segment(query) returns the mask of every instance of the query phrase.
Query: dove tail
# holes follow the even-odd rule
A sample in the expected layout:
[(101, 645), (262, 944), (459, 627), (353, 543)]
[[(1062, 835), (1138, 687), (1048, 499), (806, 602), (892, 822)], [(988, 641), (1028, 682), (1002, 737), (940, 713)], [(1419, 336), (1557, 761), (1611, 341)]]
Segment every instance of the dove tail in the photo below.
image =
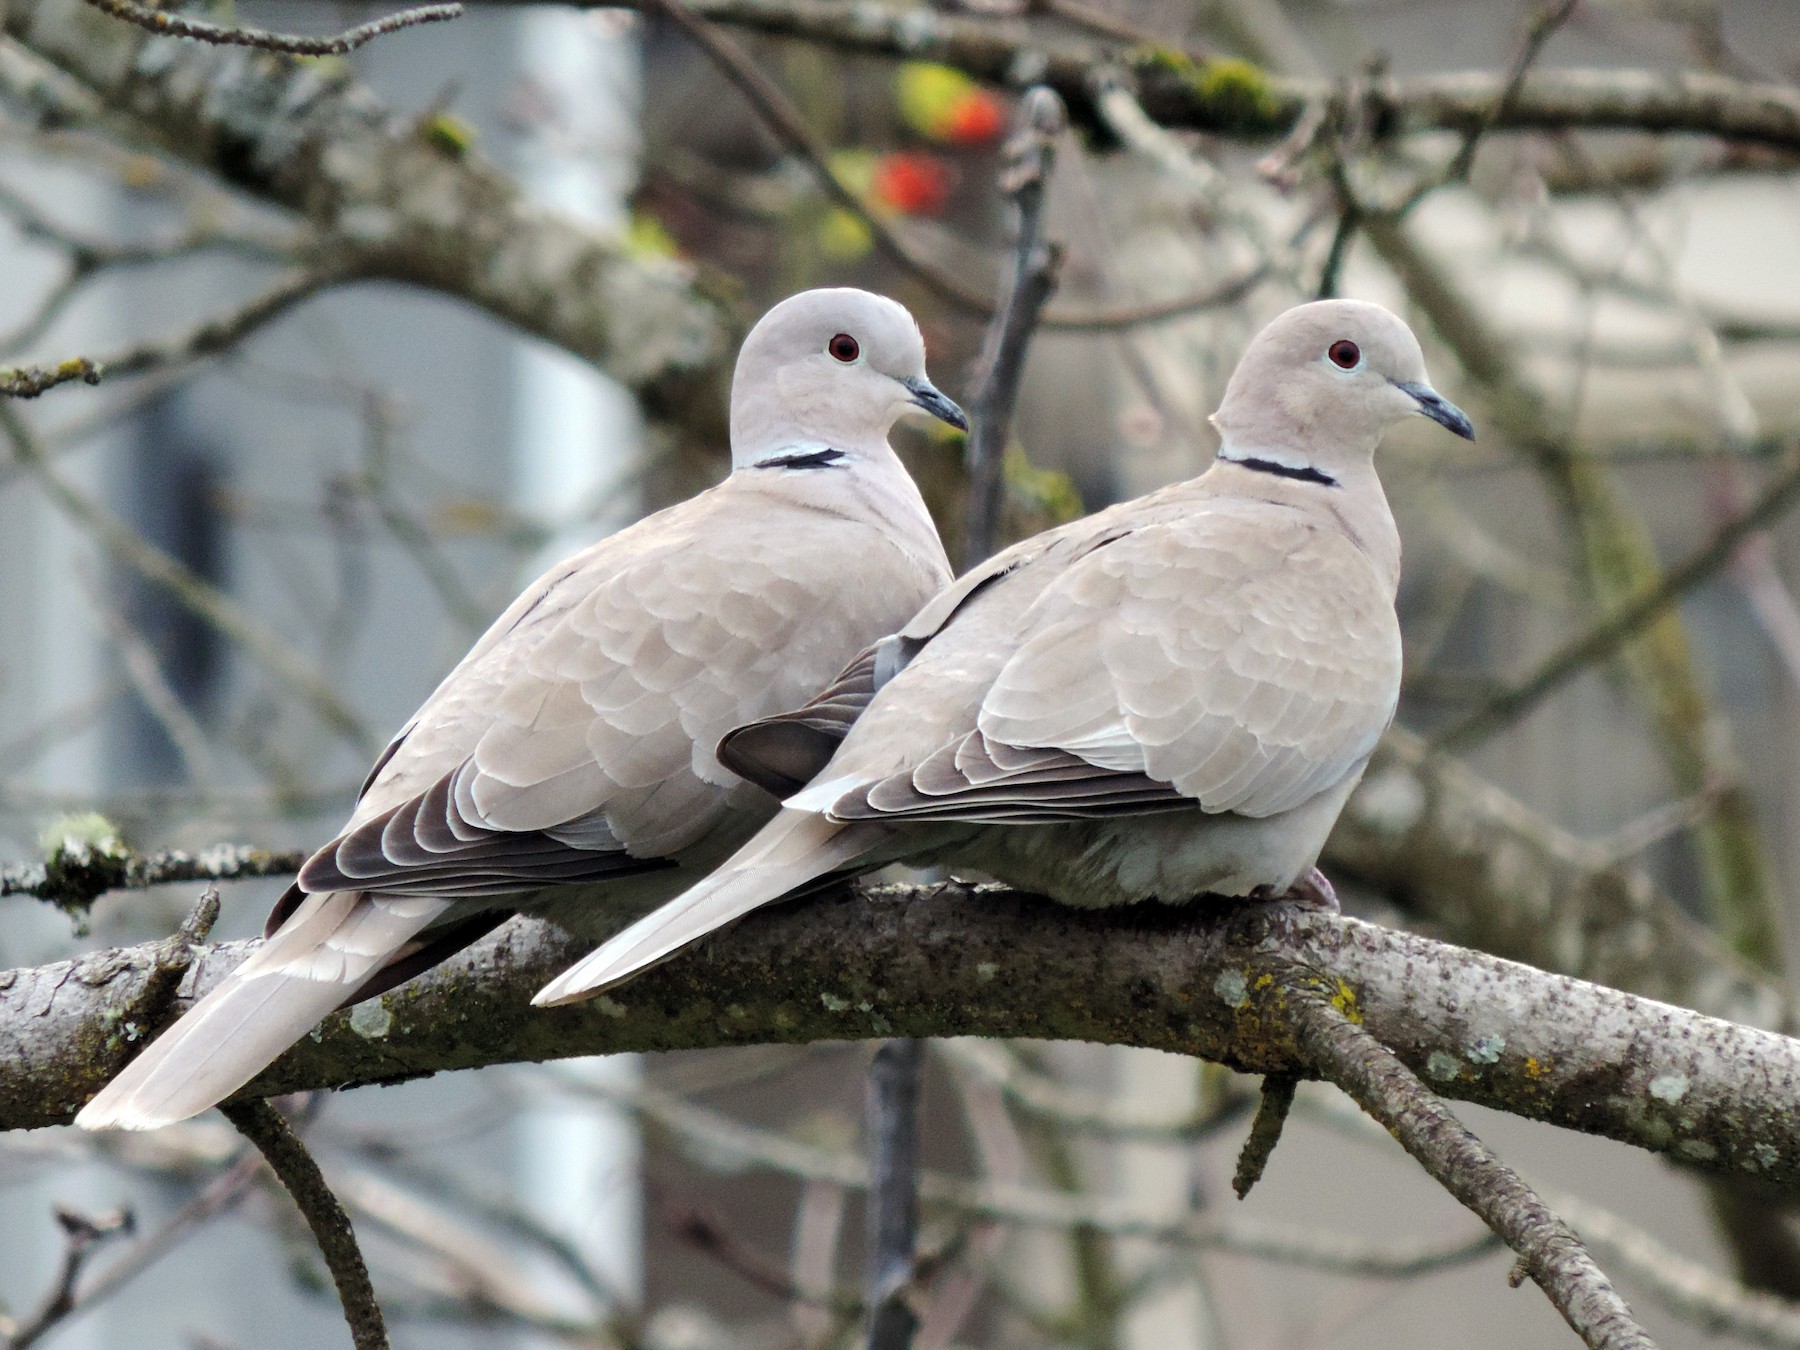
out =
[(395, 901), (348, 892), (310, 896), (284, 926), (122, 1071), (78, 1114), (74, 1123), (85, 1129), (151, 1130), (200, 1113), (243, 1087), (325, 1016), (349, 1000), (385, 962), (448, 905), (440, 901)]
[(669, 957), (688, 944), (865, 854), (882, 832), (879, 827), (838, 823), (812, 812), (784, 810), (720, 867), (670, 902), (625, 929), (549, 983), (532, 999), (536, 1006), (553, 1006), (585, 999)]

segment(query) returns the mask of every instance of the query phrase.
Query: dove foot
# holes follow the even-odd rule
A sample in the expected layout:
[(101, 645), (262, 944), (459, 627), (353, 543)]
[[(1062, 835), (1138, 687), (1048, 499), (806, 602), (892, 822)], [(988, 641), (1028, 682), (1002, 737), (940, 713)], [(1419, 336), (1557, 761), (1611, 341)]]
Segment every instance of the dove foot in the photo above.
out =
[(1313, 867), (1285, 891), (1277, 892), (1271, 887), (1259, 887), (1251, 892), (1251, 899), (1261, 902), (1286, 902), (1331, 913), (1341, 913), (1341, 907), (1332, 884), (1317, 867)]

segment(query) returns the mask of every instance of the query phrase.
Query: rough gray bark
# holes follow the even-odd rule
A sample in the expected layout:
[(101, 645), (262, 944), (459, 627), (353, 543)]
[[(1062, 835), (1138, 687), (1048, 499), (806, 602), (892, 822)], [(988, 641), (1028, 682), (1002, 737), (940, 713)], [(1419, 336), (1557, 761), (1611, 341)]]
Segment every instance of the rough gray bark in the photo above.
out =
[[(1109, 65), (1128, 64), (1145, 110), (1162, 125), (1257, 139), (1285, 135), (1312, 104), (1344, 105), (1345, 92), (1329, 82), (1273, 76), (1242, 60), (1195, 59), (1172, 48), (1137, 47), (1129, 51), (1009, 20), (964, 17), (928, 9), (843, 3), (839, 0), (689, 0), (692, 11), (715, 22), (865, 55), (944, 63), (998, 86), (1042, 83), (1057, 91), (1077, 117), (1094, 121), (1094, 72)], [(1454, 130), (1611, 129), (1708, 134), (1800, 152), (1800, 90), (1702, 73), (1566, 69), (1532, 71), (1496, 115), (1508, 78), (1493, 72), (1452, 73), (1383, 82), (1370, 108), (1388, 131)], [(576, 0), (593, 7), (616, 0)], [(526, 3), (530, 0), (485, 0), (489, 3)]]
[(1779, 982), (1733, 954), (1715, 934), (1678, 909), (1639, 867), (1611, 859), (1448, 756), (1430, 754), (1422, 739), (1400, 728), (1391, 728), (1331, 837), (1322, 864), (1333, 878), (1368, 885), (1451, 941), (1742, 1023), (1791, 1032), (1797, 1025), (1791, 997)]
[[(757, 913), (729, 933), (593, 1002), (545, 1012), (529, 1008), (528, 996), (581, 951), (581, 944), (540, 923), (517, 923), (413, 984), (329, 1022), (252, 1086), (259, 1094), (370, 1083), (483, 1064), (613, 1052), (904, 1035), (1042, 1037), (1140, 1045), (1197, 1055), (1254, 1073), (1308, 1072), (1285, 1006), (1295, 965), (1312, 972), (1332, 998), (1440, 1093), (1629, 1143), (1781, 1187), (1800, 1187), (1800, 1042), (1342, 916), (1255, 905), (1083, 912), (1003, 891), (953, 885), (834, 894)], [(174, 1009), (141, 1006), (163, 943), (0, 974), (0, 1129), (62, 1124)], [(242, 943), (197, 952), (174, 1003), (183, 1008), (243, 958)]]
[(1293, 1000), (1301, 1041), (1315, 1064), (1396, 1138), (1427, 1172), (1506, 1241), (1519, 1256), (1514, 1279), (1522, 1273), (1536, 1281), (1569, 1324), (1593, 1350), (1657, 1350), (1653, 1342), (1569, 1226), (1471, 1132), (1393, 1054), (1339, 1007), (1301, 991)]
[(3, 32), (92, 91), (119, 127), (255, 197), (298, 213), (319, 229), (321, 250), (346, 278), (378, 278), (424, 286), (466, 299), (499, 318), (585, 358), (638, 393), (653, 417), (693, 403), (708, 410), (712, 401), (684, 398), (694, 379), (720, 370), (729, 345), (725, 316), (683, 263), (634, 255), (623, 240), (531, 203), (507, 177), (486, 164), (458, 125), (440, 117), (414, 124), (399, 119), (349, 76), (347, 67), (153, 36), (76, 0), (20, 0), (3, 11)]

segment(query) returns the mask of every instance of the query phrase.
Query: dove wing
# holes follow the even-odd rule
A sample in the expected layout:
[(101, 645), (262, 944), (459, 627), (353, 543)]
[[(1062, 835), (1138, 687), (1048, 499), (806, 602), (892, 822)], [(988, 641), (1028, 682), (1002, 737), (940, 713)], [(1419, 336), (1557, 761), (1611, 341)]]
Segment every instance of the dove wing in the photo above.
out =
[[(713, 749), (727, 730), (751, 717), (800, 702), (848, 650), (892, 626), (943, 578), (864, 522), (783, 503), (731, 479), (713, 491), (593, 546), (531, 587), (433, 694), (372, 775), (349, 827), (302, 868), (299, 885), (307, 893), (342, 890), (464, 898), (505, 895), (553, 883), (597, 881), (666, 866), (758, 795), (718, 762)], [(867, 597), (857, 605), (822, 605), (820, 596), (850, 593)]]
[[(1401, 646), (1390, 586), (1343, 531), (1275, 502), (1213, 500), (1188, 514), (1112, 536), (1074, 559), (1026, 608), (1007, 655), (973, 708), (907, 769), (851, 785), (825, 807), (831, 818), (1031, 822), (1188, 806), (1261, 818), (1288, 810), (1340, 781), (1366, 758), (1394, 713)], [(966, 626), (951, 624), (938, 641), (978, 650), (990, 641), (976, 608)]]

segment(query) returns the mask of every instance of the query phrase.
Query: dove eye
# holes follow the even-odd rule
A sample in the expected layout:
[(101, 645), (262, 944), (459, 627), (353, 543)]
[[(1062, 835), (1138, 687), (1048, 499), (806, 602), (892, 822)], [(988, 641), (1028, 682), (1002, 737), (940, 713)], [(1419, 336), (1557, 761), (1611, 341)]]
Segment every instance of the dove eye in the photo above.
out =
[(860, 354), (860, 347), (855, 338), (846, 333), (839, 333), (832, 337), (827, 346), (828, 353), (837, 360), (846, 364), (854, 362)]
[(1361, 352), (1357, 345), (1349, 340), (1338, 340), (1329, 346), (1327, 354), (1330, 360), (1341, 369), (1348, 370), (1354, 369), (1361, 362)]

